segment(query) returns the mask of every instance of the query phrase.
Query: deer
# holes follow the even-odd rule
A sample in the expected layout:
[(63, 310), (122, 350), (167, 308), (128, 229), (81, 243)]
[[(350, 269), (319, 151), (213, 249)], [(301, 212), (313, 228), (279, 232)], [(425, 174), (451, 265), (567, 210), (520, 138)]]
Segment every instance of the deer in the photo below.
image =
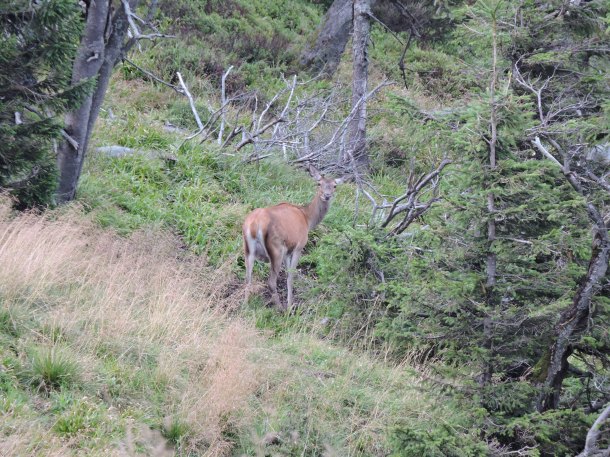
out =
[[(273, 206), (255, 209), (247, 215), (243, 224), (243, 233), (247, 288), (249, 292), (252, 282), (252, 273), (255, 260), (266, 262), (270, 263), (270, 272), (267, 284), (270, 291), (273, 304), (280, 309), (291, 309), (293, 302), (293, 283), (295, 270), (308, 239), (308, 233), (321, 222), (329, 210), (331, 200), (338, 184), (344, 183), (345, 178), (326, 178), (314, 167), (310, 164), (309, 169), (310, 176), (317, 182), (317, 192), (309, 204), (304, 206), (300, 206), (285, 202)], [(277, 288), (277, 279), (283, 263), (287, 271), (287, 301), (286, 306), (281, 306)]]

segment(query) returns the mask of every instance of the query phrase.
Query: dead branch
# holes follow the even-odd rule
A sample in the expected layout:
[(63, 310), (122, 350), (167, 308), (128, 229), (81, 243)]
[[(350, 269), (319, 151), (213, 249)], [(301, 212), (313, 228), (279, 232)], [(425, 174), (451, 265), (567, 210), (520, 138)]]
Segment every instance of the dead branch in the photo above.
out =
[[(438, 187), (440, 180), (440, 175), (444, 168), (452, 162), (447, 159), (443, 159), (439, 165), (433, 170), (427, 174), (423, 174), (416, 179), (412, 165), (407, 182), (407, 190), (390, 204), (385, 199), (381, 204), (377, 204), (375, 200), (371, 198), (374, 202), (374, 212), (390, 208), (389, 212), (383, 219), (381, 227), (386, 228), (400, 215), (404, 213), (402, 220), (389, 232), (388, 236), (394, 236), (400, 234), (405, 230), (416, 220), (429, 210), (432, 205), (439, 200), (438, 193)], [(418, 200), (425, 189), (432, 192), (432, 197), (423, 203)], [(406, 203), (400, 203), (406, 201)]]
[(32, 169), (30, 173), (25, 177), (17, 181), (10, 182), (3, 187), (7, 188), (17, 190), (27, 187), (30, 183), (30, 181), (36, 177), (42, 171), (41, 167), (36, 165)]
[(263, 134), (267, 130), (271, 127), (276, 125), (279, 123), (283, 122), (283, 119), (279, 118), (270, 122), (261, 128), (256, 132), (250, 135), (245, 139), (240, 142), (236, 147), (236, 151), (238, 151), (246, 145), (254, 142), (256, 138)]
[[(131, 10), (128, 0), (122, 0), (122, 4), (124, 8), (129, 24), (129, 31), (130, 37), (136, 40), (152, 40), (156, 38), (175, 38), (175, 35), (171, 35), (160, 33), (156, 31), (150, 34), (142, 34), (136, 23), (133, 19), (136, 19), (145, 25), (149, 25), (150, 21), (148, 22), (140, 18)], [(156, 3), (156, 1), (151, 7), (151, 12)]]
[(184, 94), (181, 88), (162, 79), (155, 75), (151, 72), (143, 68), (136, 64), (128, 58), (124, 58), (123, 61), (131, 65), (139, 71), (154, 80), (172, 89), (181, 95), (185, 95)]
[(191, 110), (195, 118), (197, 124), (201, 132), (204, 127), (201, 120), (196, 108), (194, 100), (186, 85), (183, 80), (181, 73), (177, 72), (176, 74), (178, 78), (184, 95), (188, 98)]
[(359, 101), (353, 106), (348, 116), (343, 119), (335, 130), (331, 138), (323, 147), (316, 151), (308, 154), (297, 159), (293, 162), (299, 163), (313, 160), (332, 147), (336, 142), (339, 136), (344, 134), (350, 123), (353, 120), (357, 113), (361, 104), (372, 97), (382, 88), (394, 84), (393, 82), (384, 81), (378, 85), (368, 93), (361, 97)]
[(410, 46), (412, 39), (413, 35), (413, 31), (410, 31), (409, 37), (406, 44), (405, 44), (401, 57), (399, 61), (398, 66), (401, 72), (402, 77), (405, 88), (408, 88), (405, 65), (404, 63), (407, 51)]
[(221, 79), (221, 105), (222, 105), (220, 113), (221, 122), (219, 130), (217, 142), (220, 146), (222, 143), (223, 134), (225, 126), (224, 107), (226, 104), (226, 79), (233, 68), (232, 64), (223, 75)]
[(602, 425), (610, 418), (610, 402), (603, 410), (587, 433), (587, 435), (584, 450), (576, 457), (606, 457), (610, 456), (610, 448), (600, 449), (598, 445), (598, 441), (600, 437)]
[[(60, 133), (65, 140), (77, 151), (79, 146), (77, 141), (63, 129), (60, 129)], [(26, 104), (25, 108), (29, 111), (37, 115), (39, 118), (43, 119), (46, 117), (42, 113), (33, 107)], [(17, 114), (21, 113), (15, 113), (16, 120), (16, 124), (22, 124), (21, 115), (17, 120)]]

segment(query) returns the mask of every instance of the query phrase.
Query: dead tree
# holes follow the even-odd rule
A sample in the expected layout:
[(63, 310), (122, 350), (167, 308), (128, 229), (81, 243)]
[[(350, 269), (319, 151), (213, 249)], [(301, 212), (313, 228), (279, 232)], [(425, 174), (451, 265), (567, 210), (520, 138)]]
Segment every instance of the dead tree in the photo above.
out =
[[(334, 0), (316, 32), (315, 41), (305, 49), (301, 56), (301, 64), (306, 67), (316, 72), (323, 72), (328, 75), (333, 75), (337, 68), (353, 30), (353, 0)], [(433, 15), (428, 6), (423, 2), (415, 0), (370, 0), (370, 8), (375, 19), (382, 23), (387, 30), (396, 33), (407, 31), (419, 38), (422, 24)]]
[(349, 135), (350, 137), (349, 154), (342, 159), (347, 163), (354, 159), (356, 166), (367, 167), (369, 160), (366, 148), (366, 113), (367, 101), (365, 97), (367, 91), (368, 75), (368, 44), (370, 35), (371, 19), (371, 0), (353, 0), (353, 37), (352, 41), (353, 57), (352, 86), (352, 108), (357, 107), (354, 117), (350, 123)]
[(317, 72), (322, 71), (329, 75), (334, 74), (342, 56), (350, 36), (352, 29), (352, 0), (335, 0), (323, 18), (322, 23), (317, 32), (317, 39), (313, 45), (305, 49), (301, 57), (301, 64), (314, 70)]

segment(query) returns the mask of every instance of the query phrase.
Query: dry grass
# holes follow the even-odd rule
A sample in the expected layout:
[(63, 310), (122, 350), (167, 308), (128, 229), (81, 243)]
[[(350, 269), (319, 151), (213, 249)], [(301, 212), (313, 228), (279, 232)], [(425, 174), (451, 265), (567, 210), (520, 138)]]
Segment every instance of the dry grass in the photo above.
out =
[[(24, 214), (12, 217), (5, 202), (0, 210), (0, 294), (7, 309), (27, 309), (38, 322), (50, 323), (66, 335), (72, 351), (81, 356), (81, 364), (88, 372), (96, 369), (93, 355), (104, 349), (117, 358), (137, 363), (154, 357), (155, 376), (169, 386), (167, 404), (179, 417), (191, 430), (193, 442), (209, 450), (206, 455), (224, 455), (230, 446), (222, 438), (223, 432), (241, 418), (248, 399), (258, 385), (257, 368), (250, 358), (259, 346), (259, 335), (247, 324), (229, 314), (239, 305), (244, 294), (230, 293), (231, 277), (227, 266), (212, 270), (193, 257), (181, 251), (175, 239), (165, 234), (140, 232), (128, 240), (100, 230), (84, 219), (79, 208), (46, 215)], [(21, 441), (17, 432), (11, 440), (16, 447)]]

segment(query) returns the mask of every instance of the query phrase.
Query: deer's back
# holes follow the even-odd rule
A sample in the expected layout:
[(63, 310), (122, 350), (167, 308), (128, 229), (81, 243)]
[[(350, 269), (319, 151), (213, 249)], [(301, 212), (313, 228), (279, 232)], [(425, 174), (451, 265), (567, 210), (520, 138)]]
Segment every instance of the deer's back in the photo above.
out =
[(282, 203), (271, 207), (263, 208), (259, 208), (249, 213), (244, 222), (244, 236), (249, 232), (252, 237), (256, 237), (257, 230), (262, 230), (263, 235), (268, 242), (274, 242), (281, 243), (290, 251), (298, 247), (303, 248), (307, 241), (308, 231), (308, 222), (303, 211), (298, 206), (287, 203)]

